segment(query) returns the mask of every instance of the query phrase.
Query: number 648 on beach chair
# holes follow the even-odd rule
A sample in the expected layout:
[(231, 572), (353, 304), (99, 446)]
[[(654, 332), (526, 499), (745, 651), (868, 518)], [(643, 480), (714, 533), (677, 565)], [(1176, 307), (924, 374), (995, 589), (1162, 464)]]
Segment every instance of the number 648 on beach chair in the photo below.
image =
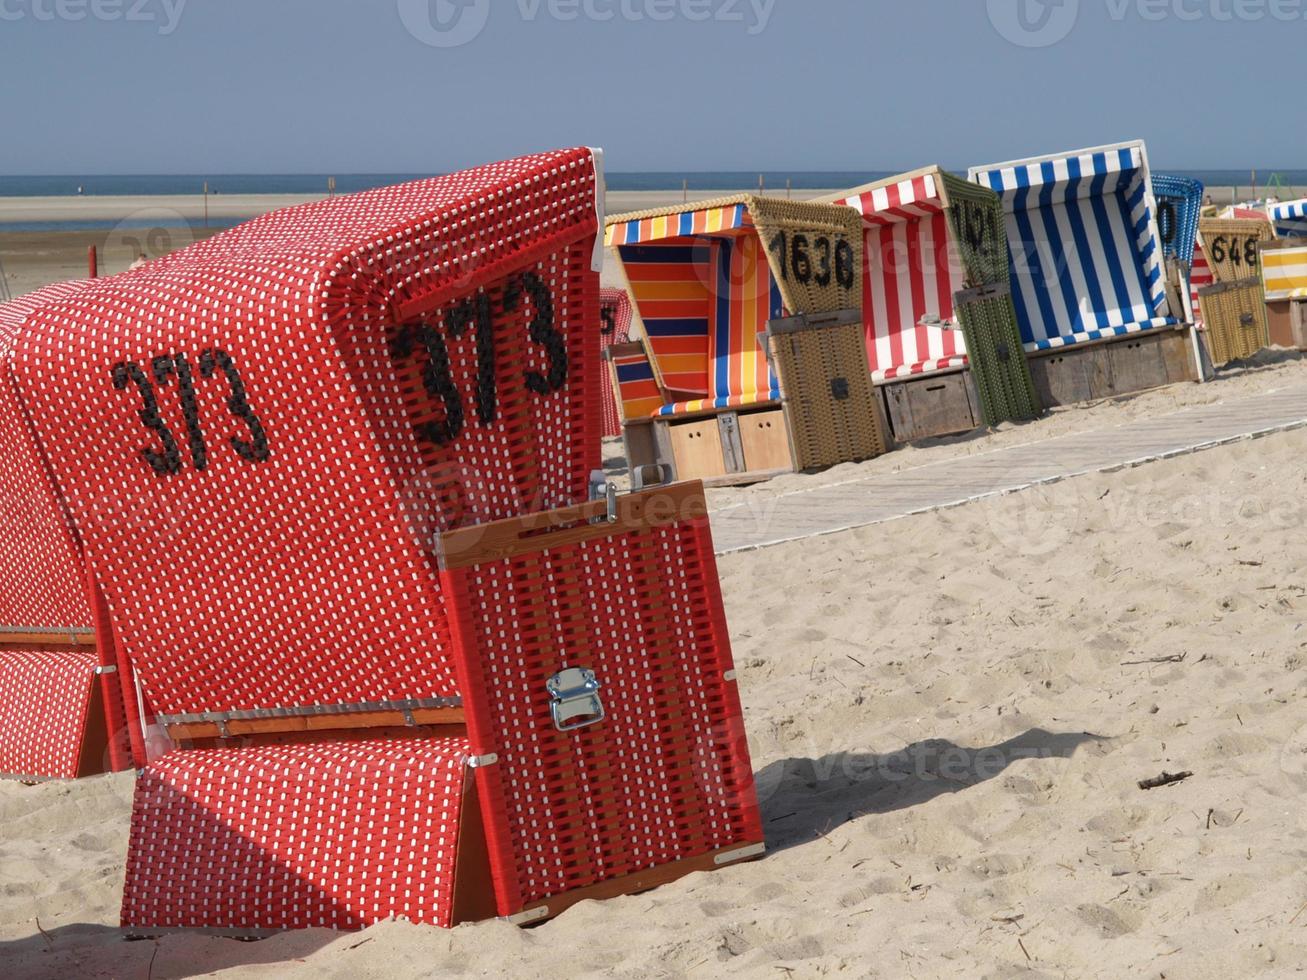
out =
[[(392, 916), (440, 926), (496, 914), (536, 922), (581, 899), (639, 890), (683, 874), (758, 856), (762, 837), (702, 490), (695, 484), (589, 502), (589, 474), (599, 464), (599, 157), (580, 147), (276, 212), (40, 310), (17, 339), (13, 373), (146, 703), (175, 746), (145, 767), (137, 783), (122, 919), (135, 934), (198, 927), (246, 935), (295, 927), (359, 928)], [(123, 500), (138, 501), (131, 521), (117, 519)]]

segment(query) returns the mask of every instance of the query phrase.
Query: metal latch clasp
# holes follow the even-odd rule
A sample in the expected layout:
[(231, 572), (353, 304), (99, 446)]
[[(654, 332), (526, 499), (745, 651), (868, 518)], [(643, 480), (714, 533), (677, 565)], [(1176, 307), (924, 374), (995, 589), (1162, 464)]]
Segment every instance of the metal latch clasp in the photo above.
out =
[(546, 688), (551, 697), (551, 713), (555, 728), (563, 733), (599, 723), (604, 719), (604, 708), (598, 693), (601, 686), (593, 672), (583, 668), (570, 668), (553, 675), (546, 683)]

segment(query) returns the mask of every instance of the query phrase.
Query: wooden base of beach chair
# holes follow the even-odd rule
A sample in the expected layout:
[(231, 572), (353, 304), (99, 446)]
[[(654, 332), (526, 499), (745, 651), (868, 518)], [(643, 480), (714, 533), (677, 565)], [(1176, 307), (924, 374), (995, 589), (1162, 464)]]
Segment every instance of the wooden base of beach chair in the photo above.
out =
[(300, 928), (359, 929), (392, 917), (440, 927), (498, 916), (526, 926), (558, 914), (579, 901), (636, 893), (680, 877), (762, 855), (763, 836), (701, 484), (677, 485), (448, 532), (438, 539), (441, 592), (450, 609), (450, 641), (462, 698), (162, 717), (170, 736), (189, 740), (146, 766), (137, 784), (121, 917), (131, 935), (154, 936), (182, 928), (250, 938)]
[(1266, 305), (1268, 322), (1270, 344), (1278, 347), (1300, 350), (1307, 350), (1307, 299), (1293, 300), (1268, 301)]
[(723, 410), (714, 414), (684, 419), (655, 420), (654, 425), (655, 462), (661, 463), (674, 480), (699, 480), (710, 486), (738, 485), (759, 482), (796, 469), (793, 456), (785, 408), (773, 405), (754, 410)]
[(1186, 326), (1090, 342), (1027, 355), (1034, 387), (1045, 407), (1075, 404), (1138, 392), (1175, 383), (1199, 381), (1191, 337), (1191, 327)]
[(967, 368), (884, 382), (876, 388), (882, 399), (891, 432), (896, 442), (905, 443), (927, 438), (969, 432), (981, 424), (981, 413), (971, 373)]

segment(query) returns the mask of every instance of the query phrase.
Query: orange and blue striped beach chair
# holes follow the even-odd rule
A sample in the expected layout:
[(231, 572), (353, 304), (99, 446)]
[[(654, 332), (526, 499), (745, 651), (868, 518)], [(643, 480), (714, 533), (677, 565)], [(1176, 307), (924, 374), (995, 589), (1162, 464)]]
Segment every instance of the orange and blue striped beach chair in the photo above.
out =
[[(642, 388), (623, 404), (644, 407), (650, 397), (649, 379), (659, 384), (663, 401), (643, 420), (630, 411), (625, 424), (629, 460), (633, 467), (659, 462), (683, 476), (738, 483), (793, 469), (845, 461), (841, 458), (814, 460), (806, 446), (795, 444), (798, 378), (788, 393), (769, 349), (769, 325), (797, 313), (826, 313), (861, 307), (861, 269), (851, 267), (862, 245), (851, 221), (836, 208), (745, 195), (610, 218), (605, 239), (620, 261), (643, 326), (650, 366), (637, 367), (638, 352), (627, 351), (627, 383)], [(832, 362), (825, 367), (841, 378), (861, 382), (866, 366)], [(807, 402), (804, 413), (848, 417), (847, 405), (833, 410), (829, 394), (826, 403)], [(876, 447), (847, 445), (842, 452), (858, 459), (883, 452), (883, 439)], [(874, 421), (876, 412), (865, 405), (857, 410)]]

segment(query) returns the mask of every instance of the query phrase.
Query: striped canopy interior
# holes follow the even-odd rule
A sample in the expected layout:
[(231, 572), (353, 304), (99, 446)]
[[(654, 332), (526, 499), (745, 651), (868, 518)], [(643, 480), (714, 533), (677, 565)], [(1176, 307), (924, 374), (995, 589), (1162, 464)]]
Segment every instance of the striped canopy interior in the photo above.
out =
[(969, 178), (999, 193), (1007, 216), (1014, 304), (1027, 351), (1037, 351), (1176, 324), (1165, 297), (1160, 246), (1142, 143), (990, 167), (972, 168)]
[(1307, 298), (1307, 242), (1302, 247), (1272, 248), (1265, 249), (1262, 254), (1262, 267), (1267, 300), (1274, 301), (1278, 300)]
[[(863, 305), (868, 355), (874, 382), (923, 374), (967, 364), (963, 333), (943, 325), (954, 320), (952, 295), (962, 287), (965, 277), (958, 254), (951, 244), (948, 220), (935, 176), (928, 173), (842, 197), (833, 203), (852, 207), (863, 216), (865, 273)], [(927, 316), (936, 319), (941, 325), (921, 325)]]
[(626, 353), (613, 353), (612, 358), (613, 368), (624, 421), (647, 419), (658, 412), (664, 404), (664, 399), (647, 353), (643, 350)]
[(1307, 198), (1295, 201), (1280, 203), (1272, 206), (1269, 211), (1276, 234), (1281, 237), (1307, 237)]
[(1198, 327), (1202, 327), (1203, 323), (1199, 298), (1199, 290), (1215, 283), (1215, 275), (1199, 242), (1195, 242), (1193, 260), (1190, 268), (1189, 283), (1189, 300), (1191, 321)]
[(756, 229), (745, 205), (735, 204), (612, 224), (607, 228), (606, 241), (616, 249), (625, 269), (632, 297), (643, 321), (650, 350), (665, 388), (686, 400), (660, 406), (656, 414), (666, 416), (748, 405), (780, 399), (779, 385), (767, 361), (763, 336), (768, 320), (783, 316), (783, 302)]

